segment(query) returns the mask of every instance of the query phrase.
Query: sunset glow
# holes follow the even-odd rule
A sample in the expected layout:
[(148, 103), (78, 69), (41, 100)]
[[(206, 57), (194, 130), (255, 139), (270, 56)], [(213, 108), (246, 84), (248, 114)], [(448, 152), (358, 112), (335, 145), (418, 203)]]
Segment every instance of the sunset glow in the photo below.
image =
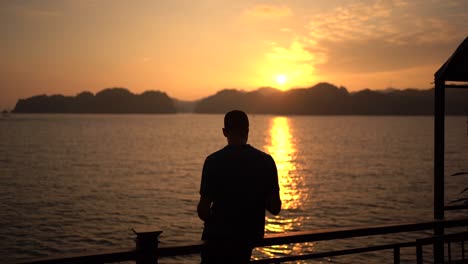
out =
[(0, 108), (12, 108), (18, 99), (40, 94), (56, 94), (73, 95), (86, 90), (94, 93), (108, 87), (124, 87), (137, 94), (147, 90), (160, 90), (177, 99), (196, 100), (213, 94), (226, 87), (250, 91), (266, 85), (284, 90), (294, 87), (310, 87), (321, 81), (344, 86), (350, 90), (395, 88), (431, 88), (433, 80), (433, 74), (466, 36), (468, 2), (464, 0), (431, 1), (417, 0), (343, 0), (321, 1), (298, 0), (281, 3), (274, 1), (219, 1), (205, 0), (195, 1), (143, 0), (136, 4), (124, 0), (82, 1), (1, 1), (0, 6), (0, 34), (3, 40), (0, 44), (0, 88)]
[(285, 75), (281, 74), (276, 77), (276, 82), (277, 80), (278, 85), (283, 86), (285, 83), (286, 85), (287, 79), (287, 77)]

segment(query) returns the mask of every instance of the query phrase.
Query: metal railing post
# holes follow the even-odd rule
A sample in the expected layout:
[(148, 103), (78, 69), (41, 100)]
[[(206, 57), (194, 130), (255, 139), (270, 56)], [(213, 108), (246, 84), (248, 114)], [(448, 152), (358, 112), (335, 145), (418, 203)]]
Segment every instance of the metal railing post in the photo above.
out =
[(136, 249), (137, 253), (136, 264), (158, 264), (158, 246), (159, 242), (158, 238), (162, 231), (140, 232), (133, 230), (136, 235)]
[(418, 243), (416, 246), (417, 260), (417, 264), (423, 264), (423, 250), (422, 243)]
[(393, 251), (394, 259), (394, 264), (400, 264), (400, 247), (394, 247)]
[[(434, 115), (434, 220), (443, 220), (444, 218), (444, 174), (445, 128), (445, 80), (441, 80), (436, 78), (435, 81)], [(433, 247), (434, 259), (434, 263), (444, 263), (444, 244), (436, 240)], [(444, 235), (444, 227), (438, 224), (434, 230), (434, 236), (440, 236)]]
[(461, 242), (462, 259), (464, 262), (465, 258), (465, 245), (464, 247), (465, 243), (465, 241), (464, 238)]

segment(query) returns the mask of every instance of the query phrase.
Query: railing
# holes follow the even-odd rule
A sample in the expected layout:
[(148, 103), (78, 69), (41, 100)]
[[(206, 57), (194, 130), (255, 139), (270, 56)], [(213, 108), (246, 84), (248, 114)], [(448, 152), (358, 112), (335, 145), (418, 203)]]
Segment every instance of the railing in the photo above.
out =
[[(162, 246), (158, 246), (158, 237), (161, 232), (141, 232), (134, 231), (137, 235), (135, 248), (130, 248), (94, 254), (82, 255), (74, 255), (51, 258), (38, 259), (21, 263), (26, 264), (57, 264), (67, 263), (71, 264), (94, 263), (109, 263), (127, 261), (136, 261), (137, 264), (156, 263), (160, 258), (181, 256), (185, 255), (198, 254), (203, 246), (203, 242), (199, 241), (185, 244), (174, 244)], [(311, 231), (293, 232), (278, 234), (267, 235), (263, 241), (256, 246), (260, 247), (296, 243), (312, 242), (351, 238), (362, 237), (368, 237), (378, 235), (394, 234), (418, 231), (431, 230), (435, 228), (468, 227), (468, 219), (456, 219), (454, 220), (447, 220), (423, 222), (399, 224), (371, 226), (354, 228), (340, 228)], [(400, 263), (400, 249), (407, 247), (417, 247), (422, 242), (418, 240), (398, 243), (363, 247), (325, 252), (298, 255), (267, 259), (256, 260), (250, 261), (253, 263), (279, 263), (287, 261), (291, 261), (329, 257), (346, 255), (385, 250), (393, 250), (394, 263)], [(423, 240), (426, 244), (428, 240)]]
[[(440, 236), (429, 237), (431, 238), (417, 239), (416, 242), (417, 264), (423, 264), (423, 245), (432, 245), (435, 243), (440, 243), (442, 244), (447, 243), (447, 252), (448, 254), (447, 263), (468, 263), (468, 259), (465, 256), (465, 242), (468, 238), (468, 232), (461, 232), (453, 234)], [(452, 252), (451, 247), (452, 243), (460, 243), (461, 248), (460, 253), (459, 259), (455, 260), (452, 256)]]

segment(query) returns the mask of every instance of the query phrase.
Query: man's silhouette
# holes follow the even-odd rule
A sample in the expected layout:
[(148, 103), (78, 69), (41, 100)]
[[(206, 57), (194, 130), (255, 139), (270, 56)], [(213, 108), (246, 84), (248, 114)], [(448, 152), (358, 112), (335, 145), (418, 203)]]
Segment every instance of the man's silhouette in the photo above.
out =
[(206, 158), (203, 168), (200, 191), (201, 196), (197, 209), (200, 219), (204, 221), (204, 228), (202, 238), (206, 243), (201, 255), (201, 264), (212, 263), (248, 263), (255, 243), (262, 239), (264, 235), (265, 215), (265, 209), (275, 215), (279, 214), (281, 206), (276, 165), (271, 156), (247, 144), (249, 129), (249, 121), (247, 116), (243, 111), (235, 110), (225, 114), (223, 133), (227, 139), (228, 145)]

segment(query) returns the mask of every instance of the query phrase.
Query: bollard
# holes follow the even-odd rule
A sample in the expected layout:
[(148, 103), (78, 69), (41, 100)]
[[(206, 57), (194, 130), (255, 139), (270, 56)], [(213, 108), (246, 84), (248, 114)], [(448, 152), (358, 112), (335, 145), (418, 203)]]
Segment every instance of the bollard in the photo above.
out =
[(158, 253), (157, 255), (158, 245), (159, 241), (158, 238), (162, 231), (138, 232), (133, 229), (133, 231), (136, 235), (136, 252), (137, 250), (136, 264), (158, 264)]

